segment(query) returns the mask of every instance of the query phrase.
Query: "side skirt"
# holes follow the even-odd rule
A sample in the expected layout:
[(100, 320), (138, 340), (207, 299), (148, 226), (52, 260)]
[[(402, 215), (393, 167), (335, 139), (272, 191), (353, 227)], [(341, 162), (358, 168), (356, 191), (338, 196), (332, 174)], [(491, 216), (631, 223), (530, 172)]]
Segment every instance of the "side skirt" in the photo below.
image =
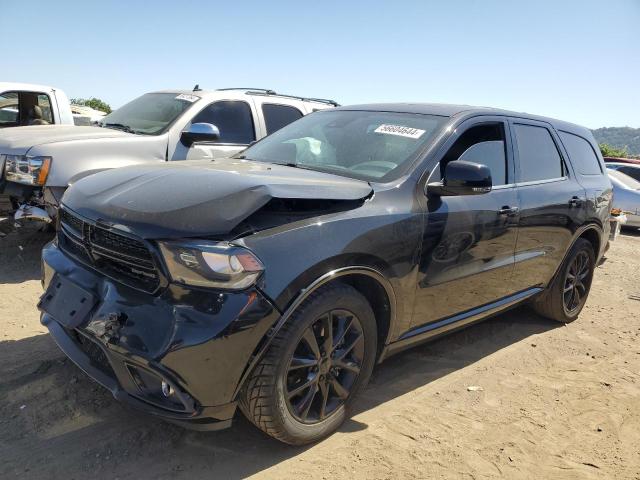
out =
[(380, 356), (379, 362), (392, 355), (421, 343), (432, 340), (443, 335), (486, 319), (518, 305), (528, 299), (542, 292), (543, 288), (536, 287), (525, 290), (497, 301), (441, 320), (416, 327), (400, 336), (398, 340), (388, 345)]

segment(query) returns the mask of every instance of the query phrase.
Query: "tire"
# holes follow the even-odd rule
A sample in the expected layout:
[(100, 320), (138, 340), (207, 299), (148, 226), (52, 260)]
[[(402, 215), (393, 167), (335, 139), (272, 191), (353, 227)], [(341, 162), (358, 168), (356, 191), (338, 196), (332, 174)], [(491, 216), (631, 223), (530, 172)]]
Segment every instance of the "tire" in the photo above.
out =
[[(579, 238), (572, 247), (556, 276), (544, 294), (533, 302), (533, 307), (536, 312), (545, 317), (564, 323), (573, 322), (579, 315), (586, 302), (592, 282), (595, 265), (595, 254), (592, 244), (585, 239)], [(573, 281), (577, 269), (578, 277), (582, 279), (578, 282)], [(577, 292), (578, 298), (571, 296), (573, 292)], [(565, 293), (565, 289), (569, 289), (573, 285), (572, 289)]]
[[(239, 406), (244, 415), (263, 432), (287, 444), (302, 445), (317, 441), (336, 431), (347, 417), (357, 395), (367, 384), (375, 362), (377, 343), (377, 326), (372, 308), (363, 295), (349, 285), (337, 283), (319, 289), (305, 300), (276, 335), (261, 361), (257, 364), (240, 393)], [(315, 338), (317, 348), (312, 347)], [(326, 343), (330, 336), (331, 344)]]

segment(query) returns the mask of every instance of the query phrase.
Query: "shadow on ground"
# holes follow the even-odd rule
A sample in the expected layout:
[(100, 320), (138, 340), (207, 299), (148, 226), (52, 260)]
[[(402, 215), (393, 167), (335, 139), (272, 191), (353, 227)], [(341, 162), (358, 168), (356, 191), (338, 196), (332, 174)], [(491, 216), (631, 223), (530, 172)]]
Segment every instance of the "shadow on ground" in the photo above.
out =
[(28, 280), (40, 279), (40, 253), (43, 246), (53, 239), (53, 232), (44, 232), (24, 226), (18, 233), (13, 226), (13, 222), (9, 219), (5, 219), (0, 224), (0, 283), (21, 283)]
[[(263, 435), (239, 414), (233, 427), (227, 431), (204, 433), (189, 431), (137, 413), (113, 400), (109, 393), (95, 384), (59, 353), (47, 334), (18, 341), (0, 342), (0, 358), (4, 362), (0, 369), (0, 459), (0, 478), (18, 474), (30, 478), (85, 478), (89, 475), (95, 478), (174, 478), (182, 476), (193, 478), (244, 478), (298, 455), (305, 449), (285, 446)], [(524, 307), (430, 343), (399, 354), (376, 368), (370, 386), (362, 396), (355, 413), (363, 412), (465, 367), (505, 347), (554, 328), (559, 324), (543, 319)], [(343, 434), (368, 428), (366, 424), (349, 419), (340, 430)]]

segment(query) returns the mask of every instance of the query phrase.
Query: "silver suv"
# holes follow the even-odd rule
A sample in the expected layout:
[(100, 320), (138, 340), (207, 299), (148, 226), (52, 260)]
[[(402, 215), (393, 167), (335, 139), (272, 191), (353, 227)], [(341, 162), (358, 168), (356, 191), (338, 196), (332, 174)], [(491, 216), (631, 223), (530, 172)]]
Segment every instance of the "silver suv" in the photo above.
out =
[(17, 208), (16, 221), (35, 220), (50, 222), (55, 215), (63, 193), (70, 184), (81, 178), (100, 171), (133, 164), (193, 159), (210, 159), (230, 156), (242, 150), (255, 141), (312, 112), (337, 106), (336, 101), (279, 94), (271, 90), (252, 88), (236, 88), (205, 91), (196, 86), (193, 90), (166, 90), (145, 94), (104, 117), (97, 126), (87, 127), (48, 125), (4, 129), (0, 134), (0, 193), (9, 194)]

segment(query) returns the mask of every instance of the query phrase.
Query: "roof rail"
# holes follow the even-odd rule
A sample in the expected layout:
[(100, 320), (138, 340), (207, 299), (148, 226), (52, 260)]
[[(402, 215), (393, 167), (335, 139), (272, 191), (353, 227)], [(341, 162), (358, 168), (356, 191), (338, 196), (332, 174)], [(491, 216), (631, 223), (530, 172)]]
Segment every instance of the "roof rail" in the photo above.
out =
[(244, 92), (248, 95), (280, 96), (279, 97), (295, 99), (303, 101), (309, 101), (327, 104), (335, 107), (340, 106), (336, 101), (330, 99), (326, 99), (311, 97), (306, 97), (283, 94), (276, 93), (274, 90), (270, 89), (257, 88), (241, 87), (237, 87), (235, 88), (227, 88), (217, 89), (218, 91), (237, 90), (247, 90)]
[(271, 89), (256, 88), (248, 87), (232, 87), (228, 88), (225, 88), (217, 89), (217, 91), (241, 90), (244, 90), (260, 92), (264, 92), (264, 94), (276, 95), (275, 91)]

